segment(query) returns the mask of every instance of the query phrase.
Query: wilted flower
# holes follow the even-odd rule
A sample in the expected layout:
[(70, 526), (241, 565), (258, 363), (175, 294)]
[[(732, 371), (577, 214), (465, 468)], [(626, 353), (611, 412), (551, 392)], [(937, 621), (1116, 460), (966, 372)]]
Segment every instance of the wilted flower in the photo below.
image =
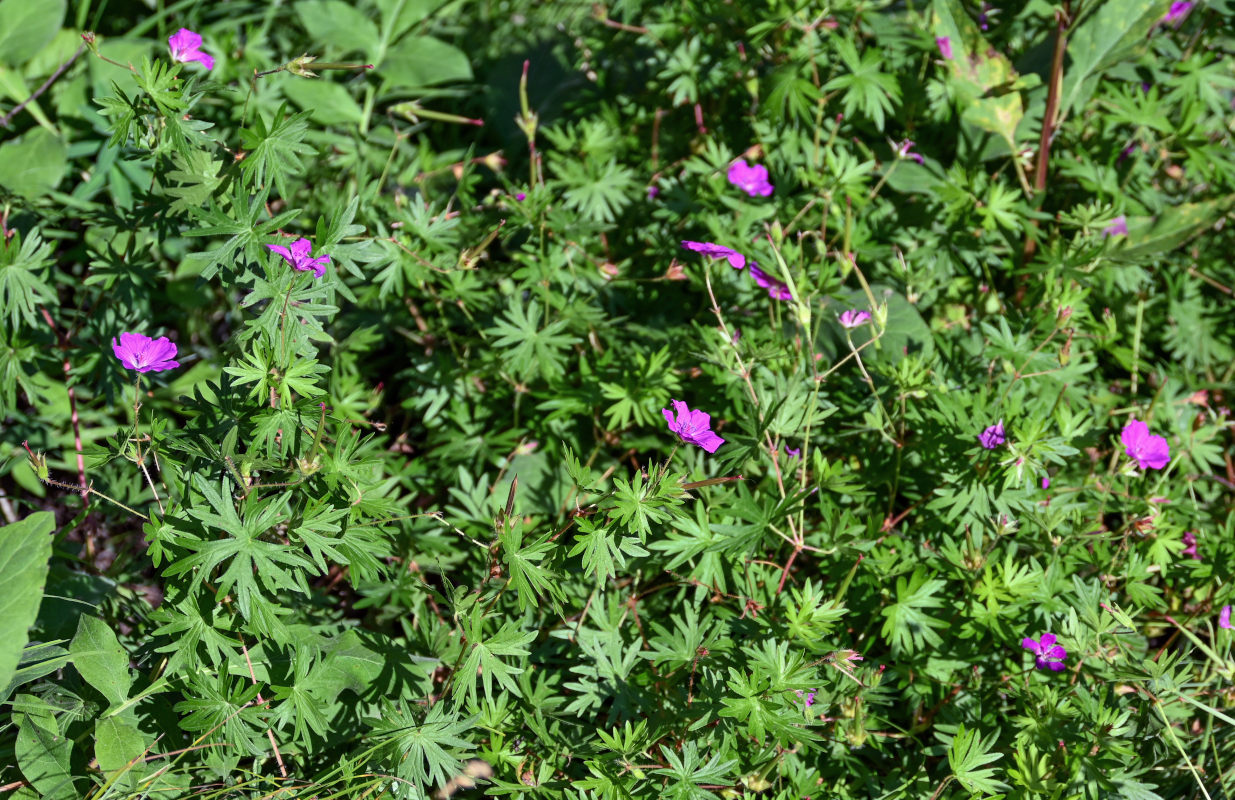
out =
[(949, 36), (936, 37), (936, 44), (943, 58), (949, 60), (953, 58), (953, 53)]
[(1195, 560), (1201, 560), (1201, 557), (1197, 551), (1197, 538), (1195, 532), (1185, 532), (1182, 537), (1185, 545), (1181, 552), (1181, 555), (1189, 556)]
[(177, 356), (177, 346), (164, 336), (154, 340), (142, 334), (123, 332), (119, 338), (119, 344), (114, 337), (112, 343), (114, 353), (126, 369), (131, 369), (141, 373), (152, 371), (158, 372), (180, 367), (179, 363), (173, 359)]
[(768, 182), (768, 171), (763, 165), (750, 165), (742, 159), (732, 164), (728, 171), (728, 179), (730, 183), (747, 192), (750, 197), (761, 196), (766, 197), (772, 195), (774, 187)]
[(839, 315), (839, 320), (843, 327), (848, 328), (854, 328), (866, 322), (871, 318), (871, 314), (867, 311), (855, 309), (850, 309), (843, 312)]
[(681, 246), (686, 249), (698, 252), (713, 258), (726, 258), (734, 269), (743, 269), (746, 264), (745, 256), (730, 248), (708, 242), (700, 242), (681, 240)]
[(299, 271), (312, 271), (317, 279), (324, 275), (326, 266), (330, 261), (330, 257), (326, 254), (316, 258), (309, 256), (312, 246), (310, 241), (304, 237), (292, 243), (289, 248), (278, 245), (265, 245), (271, 250), (282, 257), (295, 269)]
[(1218, 621), (1219, 627), (1229, 629), (1235, 627), (1231, 624), (1230, 620), (1232, 608), (1230, 605), (1224, 605), (1221, 610)]
[(1147, 423), (1133, 419), (1122, 429), (1121, 440), (1127, 455), (1137, 461), (1139, 468), (1163, 469), (1170, 460), (1169, 445), (1164, 437), (1150, 434)]
[(1024, 638), (1022, 642), (1022, 647), (1031, 651), (1035, 656), (1035, 667), (1039, 669), (1049, 669), (1056, 672), (1064, 669), (1063, 661), (1068, 653), (1062, 646), (1055, 644), (1057, 637), (1050, 633), (1043, 633), (1038, 641), (1028, 637)]
[(1175, 23), (1182, 19), (1191, 10), (1193, 3), (1186, 0), (1177, 0), (1171, 4), (1169, 9), (1162, 19), (1162, 22), (1168, 23)]
[(750, 274), (757, 284), (768, 290), (768, 296), (774, 300), (792, 300), (793, 296), (789, 291), (789, 285), (783, 281), (774, 278), (762, 270), (752, 261), (750, 265)]
[(994, 425), (988, 427), (979, 435), (979, 440), (982, 447), (989, 450), (995, 449), (1006, 442), (1006, 434), (1002, 419)]
[(702, 410), (691, 410), (684, 401), (670, 400), (674, 410), (662, 409), (662, 413), (668, 423), (669, 429), (678, 434), (683, 441), (699, 446), (709, 453), (714, 453), (725, 440), (710, 429), (711, 424), (710, 415)]
[(1102, 234), (1105, 237), (1117, 235), (1122, 235), (1126, 236), (1128, 233), (1126, 218), (1123, 214), (1114, 219), (1112, 223), (1103, 229)]
[(183, 63), (194, 61), (202, 63), (208, 71), (213, 68), (214, 58), (200, 50), (202, 39), (200, 35), (188, 29), (181, 28), (168, 39), (171, 58), (175, 61)]
[(914, 160), (920, 165), (924, 164), (924, 158), (919, 154), (910, 152), (916, 144), (911, 140), (906, 139), (897, 146), (896, 152), (898, 157), (903, 158), (909, 158)]

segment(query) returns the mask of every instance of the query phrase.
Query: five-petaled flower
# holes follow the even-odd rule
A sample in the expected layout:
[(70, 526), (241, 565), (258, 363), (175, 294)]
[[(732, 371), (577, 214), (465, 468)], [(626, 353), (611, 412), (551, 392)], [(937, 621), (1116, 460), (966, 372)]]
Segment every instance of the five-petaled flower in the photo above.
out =
[(949, 60), (953, 58), (953, 53), (949, 36), (936, 37), (936, 44), (943, 58)]
[(698, 252), (715, 259), (725, 258), (734, 269), (743, 269), (746, 264), (745, 256), (733, 249), (709, 242), (700, 242), (681, 240), (681, 246), (686, 249)]
[(769, 275), (758, 268), (753, 261), (750, 269), (750, 273), (760, 287), (767, 289), (770, 297), (777, 300), (788, 301), (793, 299), (792, 295), (787, 285), (783, 282)]
[(1107, 237), (1119, 235), (1127, 236), (1128, 230), (1125, 215), (1120, 215), (1113, 220), (1111, 224), (1105, 227), (1102, 232), (1102, 237)]
[(848, 328), (854, 328), (868, 321), (871, 317), (870, 312), (857, 309), (850, 309), (843, 312), (839, 315), (839, 320), (843, 327)]
[(1232, 608), (1230, 605), (1224, 605), (1220, 612), (1218, 623), (1220, 628), (1230, 629), (1235, 628), (1231, 623), (1230, 619)]
[(1067, 651), (1061, 646), (1055, 643), (1058, 638), (1052, 633), (1043, 633), (1038, 641), (1028, 637), (1024, 638), (1022, 642), (1022, 647), (1031, 651), (1035, 656), (1035, 667), (1039, 669), (1049, 669), (1055, 673), (1064, 669), (1063, 661), (1066, 657)]
[(1164, 437), (1150, 434), (1147, 423), (1132, 418), (1122, 430), (1121, 439), (1127, 455), (1137, 461), (1139, 468), (1162, 469), (1167, 465), (1170, 459), (1169, 444)]
[(166, 337), (161, 337), (153, 340), (145, 335), (128, 332), (121, 332), (118, 343), (114, 337), (112, 343), (113, 351), (124, 367), (142, 373), (153, 371), (157, 372), (180, 367), (179, 363), (174, 360), (177, 354), (177, 346)]
[(1194, 3), (1187, 0), (1177, 0), (1171, 4), (1169, 9), (1161, 20), (1166, 23), (1175, 23), (1182, 19), (1191, 9)]
[(198, 34), (185, 28), (181, 28), (168, 39), (170, 53), (173, 60), (178, 62), (185, 63), (198, 60), (208, 71), (213, 68), (214, 60), (211, 56), (201, 51), (202, 37)]
[(315, 278), (321, 278), (324, 274), (330, 258), (327, 254), (315, 258), (310, 256), (312, 245), (308, 239), (302, 238), (292, 243), (289, 248), (278, 245), (265, 245), (271, 250), (283, 258), (295, 269), (301, 271), (313, 271)]
[(911, 152), (915, 145), (914, 141), (906, 139), (897, 146), (896, 155), (901, 158), (909, 158), (914, 160), (920, 165), (924, 165), (924, 158), (919, 154)]
[(670, 400), (674, 410), (661, 409), (671, 431), (678, 434), (683, 441), (699, 446), (709, 453), (714, 453), (720, 445), (724, 443), (724, 439), (711, 430), (711, 420), (709, 414), (701, 410), (691, 410), (684, 401)]
[(995, 449), (1006, 442), (1006, 433), (1002, 419), (994, 425), (987, 427), (979, 436), (979, 440), (982, 447), (989, 450)]
[(761, 196), (766, 197), (772, 195), (774, 187), (768, 180), (767, 168), (760, 164), (751, 165), (742, 159), (730, 166), (728, 173), (728, 179), (730, 183), (747, 192), (750, 197)]

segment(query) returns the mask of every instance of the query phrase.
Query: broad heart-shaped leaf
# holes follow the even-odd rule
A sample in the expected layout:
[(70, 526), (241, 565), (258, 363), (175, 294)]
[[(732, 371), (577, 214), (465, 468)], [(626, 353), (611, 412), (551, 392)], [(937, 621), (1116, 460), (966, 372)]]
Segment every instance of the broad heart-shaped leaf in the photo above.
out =
[(7, 687), (14, 675), (28, 638), (28, 630), (35, 620), (41, 603), (52, 550), (52, 539), (50, 535), (55, 525), (51, 512), (37, 512), (16, 523), (0, 528), (0, 586), (5, 587), (0, 597), (0, 687)]
[(377, 25), (351, 4), (338, 0), (303, 0), (295, 5), (296, 11), (311, 39), (326, 45), (335, 56), (357, 51), (365, 53), (366, 58), (373, 58), (379, 46), (380, 39)]
[(128, 697), (131, 680), (128, 669), (129, 657), (108, 625), (98, 618), (83, 614), (79, 619), (78, 629), (69, 647), (74, 665), (84, 680), (101, 693), (114, 705), (124, 702)]
[[(95, 729), (95, 754), (100, 768), (109, 778), (115, 777), (115, 786), (122, 788), (126, 786), (132, 787), (134, 779), (145, 774), (146, 770), (143, 758), (147, 744), (147, 738), (137, 727), (134, 720), (125, 718), (133, 712), (130, 708), (127, 714), (107, 717), (97, 722)], [(109, 775), (116, 772), (122, 772), (121, 776)]]
[(379, 72), (389, 85), (399, 88), (419, 88), (451, 82), (472, 80), (472, 71), (466, 55), (460, 49), (432, 37), (424, 36), (412, 36), (404, 39), (391, 49), (379, 67)]
[(66, 0), (0, 0), (0, 64), (16, 67), (27, 61), (52, 40), (62, 25), (66, 8)]
[(73, 742), (61, 731), (52, 707), (43, 699), (30, 695), (19, 695), (14, 705), (21, 708), (22, 712), (14, 714), (14, 721), (19, 727), (14, 748), (14, 755), (18, 766), (26, 780), (46, 800), (72, 800), (81, 796), (73, 785), (71, 767)]
[(1102, 72), (1129, 56), (1132, 51), (1146, 42), (1148, 33), (1163, 17), (1171, 5), (1170, 0), (1106, 0), (1098, 4), (1095, 11), (1083, 19), (1068, 39), (1066, 53), (1069, 58), (1064, 70), (1063, 83), (1059, 109), (1061, 118), (1073, 110), (1082, 107), (1092, 95)]
[(1000, 136), (1015, 152), (1015, 131), (1024, 115), (1021, 97), (1015, 89), (1018, 77), (1008, 58), (991, 47), (957, 0), (937, 0), (932, 7), (932, 26), (935, 37), (948, 37), (954, 55), (947, 61), (952, 83), (957, 95), (963, 119), (981, 129)]

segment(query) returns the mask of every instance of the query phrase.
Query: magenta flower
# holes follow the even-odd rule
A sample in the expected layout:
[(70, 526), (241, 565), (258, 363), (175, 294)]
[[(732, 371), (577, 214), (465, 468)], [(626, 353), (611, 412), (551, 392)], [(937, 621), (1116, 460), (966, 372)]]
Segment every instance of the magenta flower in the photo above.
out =
[(710, 415), (702, 410), (691, 410), (684, 401), (670, 400), (675, 412), (662, 408), (662, 413), (668, 423), (669, 429), (678, 434), (683, 441), (699, 446), (709, 453), (714, 453), (725, 440), (710, 429), (711, 424)]
[(1062, 646), (1055, 644), (1057, 637), (1050, 633), (1043, 633), (1038, 641), (1028, 637), (1024, 638), (1022, 642), (1022, 647), (1031, 651), (1035, 656), (1035, 667), (1039, 669), (1049, 669), (1055, 673), (1064, 669), (1063, 661), (1068, 653)]
[(1175, 23), (1181, 20), (1190, 11), (1194, 4), (1186, 0), (1177, 0), (1171, 4), (1168, 11), (1162, 19), (1162, 22), (1169, 23)]
[(523, 202), (526, 198), (526, 193), (522, 192), (516, 194), (515, 198), (517, 202)]
[(145, 335), (128, 332), (121, 332), (118, 344), (116, 338), (112, 340), (113, 351), (124, 367), (142, 373), (153, 371), (158, 372), (180, 367), (179, 363), (173, 359), (177, 356), (177, 347), (164, 336), (154, 340)]
[(942, 57), (947, 60), (952, 59), (953, 53), (949, 36), (936, 37), (936, 43)]
[(214, 58), (200, 50), (202, 39), (200, 35), (188, 29), (182, 28), (174, 34), (168, 40), (171, 58), (175, 61), (183, 63), (194, 61), (200, 62), (208, 71), (212, 69), (214, 64)]
[(1218, 621), (1219, 627), (1229, 629), (1235, 627), (1231, 624), (1230, 620), (1232, 608), (1230, 605), (1224, 605), (1221, 610)]
[(767, 197), (773, 193), (774, 187), (768, 181), (768, 171), (763, 165), (750, 165), (743, 159), (734, 163), (728, 170), (728, 179), (730, 183), (747, 192), (750, 197), (758, 196)]
[(854, 328), (866, 322), (871, 318), (871, 314), (867, 311), (855, 309), (850, 309), (843, 312), (839, 315), (839, 320), (843, 327), (848, 328)]
[(743, 269), (746, 264), (745, 256), (730, 248), (708, 242), (700, 242), (681, 240), (681, 246), (686, 249), (698, 252), (715, 259), (726, 258), (734, 269)]
[(1118, 235), (1122, 235), (1126, 236), (1128, 233), (1126, 218), (1123, 214), (1114, 219), (1112, 223), (1103, 229), (1102, 233), (1103, 237), (1108, 237)]
[(812, 689), (804, 697), (802, 690), (796, 690), (797, 697), (803, 699), (807, 708), (813, 705), (818, 690)]
[(903, 158), (909, 158), (914, 160), (920, 165), (924, 165), (924, 158), (919, 154), (911, 152), (915, 145), (914, 141), (906, 139), (897, 146), (896, 152), (898, 157)]
[(795, 458), (800, 457), (801, 453), (801, 448), (790, 448), (787, 442), (784, 446), (784, 449), (788, 457)]
[(1139, 468), (1163, 469), (1170, 460), (1169, 444), (1164, 437), (1150, 434), (1147, 423), (1133, 419), (1121, 430), (1121, 440), (1127, 455), (1137, 461)]
[(647, 198), (650, 200), (656, 197), (659, 193), (659, 187), (655, 185), (650, 185), (647, 189)]
[(1048, 476), (1044, 476), (1041, 480), (1041, 488), (1044, 490), (1048, 489), (1050, 485), (1050, 480)]
[(320, 278), (325, 274), (326, 266), (330, 261), (330, 257), (326, 254), (316, 258), (309, 256), (312, 246), (310, 241), (305, 238), (300, 238), (291, 244), (289, 248), (278, 245), (265, 245), (271, 250), (279, 255), (298, 271), (312, 271), (315, 278)]
[(1002, 419), (994, 425), (988, 427), (980, 434), (979, 439), (981, 446), (986, 449), (992, 450), (1002, 445), (1006, 442), (1006, 434)]
[(758, 268), (753, 261), (750, 269), (750, 273), (760, 287), (767, 289), (769, 296), (773, 299), (785, 301), (789, 301), (793, 299), (792, 295), (789, 290), (787, 284), (769, 275)]
[(1195, 560), (1202, 560), (1197, 550), (1197, 538), (1195, 532), (1186, 532), (1182, 535), (1185, 546), (1181, 552), (1181, 555), (1189, 556)]

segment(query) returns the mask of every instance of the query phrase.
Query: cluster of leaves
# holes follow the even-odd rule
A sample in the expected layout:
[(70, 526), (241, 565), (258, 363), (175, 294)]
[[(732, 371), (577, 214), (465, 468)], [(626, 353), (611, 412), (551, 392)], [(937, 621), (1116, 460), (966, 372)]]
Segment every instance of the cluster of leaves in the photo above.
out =
[[(1170, 0), (1040, 0), (1001, 7), (957, 1), (800, 3), (387, 0), (162, 4), (0, 0), (0, 111), (11, 135), (0, 146), (0, 514), (0, 785), (18, 797), (492, 795), (605, 798), (877, 798), (1230, 796), (1235, 748), (1232, 635), (1215, 620), (1235, 598), (1235, 471), (1231, 459), (1235, 268), (1225, 257), (1234, 187), (1231, 0), (1210, 0), (1177, 15)], [(108, 347), (122, 330), (173, 338), (182, 368), (132, 381)], [(792, 287), (793, 300), (773, 300), (744, 273), (678, 249), (683, 238), (732, 246)], [(660, 414), (673, 398), (708, 411), (725, 442), (714, 456), (676, 439)], [(1134, 416), (1170, 442), (1169, 467), (1146, 473), (1122, 453), (1118, 430)], [(292, 270), (264, 247), (304, 235), (332, 261), (322, 280)], [(171, 62), (164, 43), (181, 26), (201, 32), (214, 69)], [(1049, 631), (1069, 651), (1063, 672), (1038, 671), (1020, 641)], [(725, 179), (738, 157), (767, 166), (774, 195), (750, 198)], [(1002, 419), (1008, 441), (987, 451), (977, 434)], [(871, 323), (846, 331), (837, 312), (868, 308)]]

